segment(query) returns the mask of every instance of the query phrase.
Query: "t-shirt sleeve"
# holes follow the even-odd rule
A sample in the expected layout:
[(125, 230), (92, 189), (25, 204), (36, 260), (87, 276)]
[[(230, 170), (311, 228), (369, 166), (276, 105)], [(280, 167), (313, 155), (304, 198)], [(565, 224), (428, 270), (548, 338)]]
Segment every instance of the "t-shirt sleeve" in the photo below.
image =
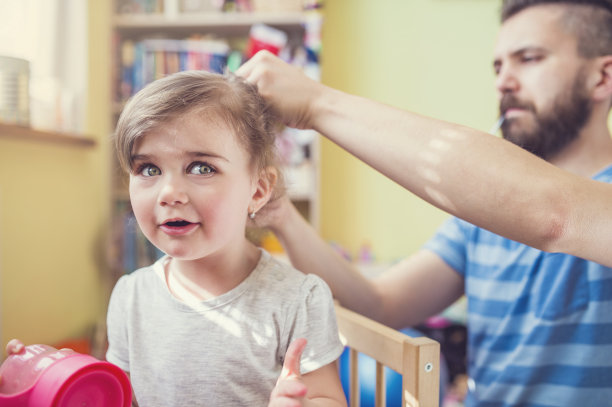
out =
[(109, 302), (107, 314), (107, 335), (109, 344), (106, 355), (107, 361), (116, 365), (125, 371), (130, 371), (128, 345), (128, 323), (126, 315), (127, 291), (127, 275), (119, 279), (112, 292)]
[[(300, 296), (301, 300), (296, 305), (296, 310), (289, 334), (289, 340), (287, 344), (300, 337), (306, 338), (308, 342), (301, 359), (301, 373), (306, 374), (335, 361), (342, 354), (343, 346), (340, 340), (332, 295), (330, 289), (324, 281), (315, 275), (307, 275), (302, 287), (304, 296)], [(280, 358), (284, 358), (284, 353)]]
[(424, 249), (432, 251), (440, 257), (451, 267), (461, 275), (465, 275), (467, 260), (467, 236), (470, 224), (454, 217), (452, 217), (443, 224), (432, 238), (424, 245)]

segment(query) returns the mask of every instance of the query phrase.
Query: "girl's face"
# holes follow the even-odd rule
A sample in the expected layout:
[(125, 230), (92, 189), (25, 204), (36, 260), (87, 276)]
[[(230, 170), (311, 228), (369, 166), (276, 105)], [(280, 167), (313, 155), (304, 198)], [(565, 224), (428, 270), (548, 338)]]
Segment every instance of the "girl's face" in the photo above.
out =
[(183, 260), (196, 260), (215, 254), (233, 254), (243, 247), (245, 227), (249, 211), (260, 207), (261, 190), (257, 177), (251, 175), (249, 155), (239, 143), (233, 131), (218, 120), (207, 120), (193, 113), (188, 113), (149, 132), (136, 143), (133, 150), (134, 165), (131, 170), (129, 191), (134, 214), (143, 233), (158, 248), (175, 258)]

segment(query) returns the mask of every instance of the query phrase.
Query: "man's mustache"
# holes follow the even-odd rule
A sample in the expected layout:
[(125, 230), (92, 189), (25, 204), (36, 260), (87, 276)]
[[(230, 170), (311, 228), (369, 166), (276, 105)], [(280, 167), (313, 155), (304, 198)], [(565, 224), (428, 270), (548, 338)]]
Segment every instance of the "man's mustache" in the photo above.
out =
[(500, 115), (504, 115), (510, 109), (519, 109), (531, 111), (535, 113), (535, 106), (531, 103), (525, 101), (521, 101), (521, 100), (512, 95), (506, 95), (501, 98), (500, 104)]

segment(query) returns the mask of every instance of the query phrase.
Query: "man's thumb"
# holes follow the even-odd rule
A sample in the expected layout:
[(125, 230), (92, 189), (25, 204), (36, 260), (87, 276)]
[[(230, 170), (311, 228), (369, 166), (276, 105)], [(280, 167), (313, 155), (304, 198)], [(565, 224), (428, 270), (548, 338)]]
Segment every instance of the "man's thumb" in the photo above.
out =
[(298, 338), (293, 341), (288, 348), (285, 357), (282, 371), (280, 377), (285, 378), (292, 376), (300, 377), (300, 362), (302, 353), (308, 341), (304, 338)]

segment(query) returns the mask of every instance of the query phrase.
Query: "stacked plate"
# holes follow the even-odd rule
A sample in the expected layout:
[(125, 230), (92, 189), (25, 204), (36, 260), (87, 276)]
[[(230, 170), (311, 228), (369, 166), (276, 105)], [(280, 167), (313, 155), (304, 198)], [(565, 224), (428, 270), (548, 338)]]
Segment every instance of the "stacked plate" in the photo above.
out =
[(29, 62), (23, 59), (5, 56), (0, 56), (0, 122), (23, 125), (25, 126), (29, 125), (30, 119), (29, 94)]

